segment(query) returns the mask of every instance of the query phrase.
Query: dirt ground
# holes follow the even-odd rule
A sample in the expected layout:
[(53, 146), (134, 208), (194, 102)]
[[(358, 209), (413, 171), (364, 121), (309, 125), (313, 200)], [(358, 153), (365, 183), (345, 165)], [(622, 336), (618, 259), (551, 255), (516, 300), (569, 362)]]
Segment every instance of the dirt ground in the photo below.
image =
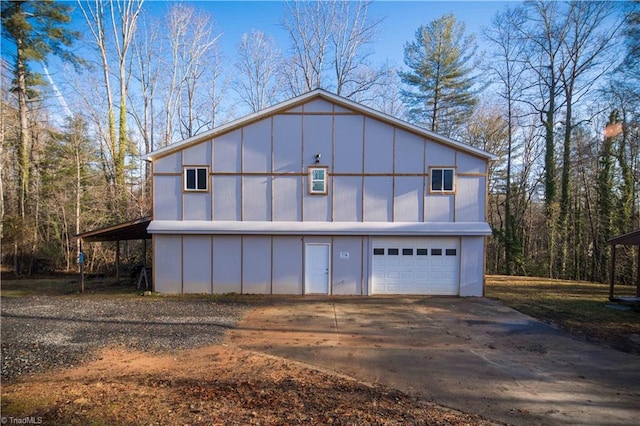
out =
[(48, 372), (20, 379), (2, 387), (2, 421), (14, 423), (28, 416), (32, 423), (83, 425), (93, 424), (162, 425), (187, 424), (193, 425), (254, 424), (390, 424), (479, 425), (492, 423), (479, 417), (436, 406), (391, 389), (363, 384), (350, 378), (322, 371), (297, 362), (221, 344), (197, 349), (178, 351), (171, 355), (157, 355), (114, 348), (103, 349), (97, 360), (69, 370)]

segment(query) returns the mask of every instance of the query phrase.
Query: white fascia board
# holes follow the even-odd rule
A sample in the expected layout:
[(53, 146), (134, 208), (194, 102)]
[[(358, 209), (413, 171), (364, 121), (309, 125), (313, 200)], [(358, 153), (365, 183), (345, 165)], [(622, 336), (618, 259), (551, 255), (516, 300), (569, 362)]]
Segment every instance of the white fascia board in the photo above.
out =
[(488, 236), (492, 234), (491, 227), (485, 222), (309, 222), (287, 221), (189, 221), (153, 220), (146, 231), (154, 234), (245, 235), (367, 235), (390, 236)]

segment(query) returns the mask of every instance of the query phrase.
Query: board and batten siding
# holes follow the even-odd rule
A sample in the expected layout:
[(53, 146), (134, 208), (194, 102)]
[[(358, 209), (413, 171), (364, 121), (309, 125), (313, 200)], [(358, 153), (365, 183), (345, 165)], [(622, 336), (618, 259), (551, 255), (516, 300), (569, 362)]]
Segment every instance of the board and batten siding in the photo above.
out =
[[(154, 220), (343, 221), (441, 222), (460, 221), (485, 221), (486, 161), (367, 116), (338, 107), (324, 100), (318, 100), (297, 108), (269, 117), (155, 160), (153, 169), (154, 189)], [(456, 171), (456, 193), (447, 195), (429, 194), (429, 167), (454, 167)], [(185, 166), (209, 166), (209, 191), (205, 193), (191, 193), (182, 191), (182, 171)], [(319, 165), (328, 166), (329, 190), (326, 196), (308, 194), (307, 167), (315, 165), (315, 154), (321, 154)]]
[[(249, 120), (191, 144), (152, 159), (154, 221), (309, 222), (486, 222), (487, 159), (427, 137), (419, 131), (395, 125), (363, 111), (343, 107), (323, 99), (313, 99), (303, 104)], [(329, 245), (329, 295), (370, 295), (372, 237), (365, 235), (204, 235), (192, 234), (178, 235), (157, 233), (153, 235), (154, 255), (154, 290), (165, 293), (305, 294), (305, 248), (308, 243)], [(484, 265), (484, 236), (456, 236), (460, 243), (460, 296), (477, 296), (482, 294)], [(429, 191), (429, 170), (435, 168), (454, 168), (456, 175), (455, 192), (435, 195)], [(190, 192), (183, 189), (183, 167), (207, 167), (209, 172), (207, 192)], [(322, 166), (328, 169), (328, 195), (309, 195), (308, 166)]]
[(366, 285), (368, 274), (367, 265), (368, 237), (361, 236), (345, 237), (239, 236), (199, 235), (154, 235), (155, 263), (155, 290), (162, 293), (175, 294), (183, 293), (294, 294), (305, 294), (304, 283), (304, 244), (331, 244), (330, 294), (341, 295), (362, 295), (368, 292)]

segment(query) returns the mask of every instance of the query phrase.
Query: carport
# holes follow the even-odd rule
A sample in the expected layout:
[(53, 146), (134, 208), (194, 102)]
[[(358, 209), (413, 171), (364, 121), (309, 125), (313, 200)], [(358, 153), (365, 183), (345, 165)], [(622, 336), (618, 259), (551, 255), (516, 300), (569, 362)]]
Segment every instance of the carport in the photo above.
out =
[[(622, 303), (640, 304), (640, 228), (629, 233), (612, 238), (608, 242), (611, 246), (610, 284), (609, 296), (609, 300)], [(638, 255), (636, 281), (636, 293), (635, 297), (616, 297), (614, 291), (615, 279), (616, 247), (619, 245), (634, 246), (638, 247), (637, 253)]]
[[(145, 280), (150, 279), (151, 275), (146, 264), (147, 240), (152, 239), (151, 235), (147, 231), (148, 226), (151, 221), (151, 217), (142, 217), (132, 221), (116, 224), (86, 232), (76, 235), (80, 242), (80, 250), (81, 254), (83, 242), (96, 242), (115, 241), (116, 245), (116, 257), (115, 261), (116, 271), (116, 280), (120, 280), (120, 242), (130, 240), (142, 240), (144, 243), (144, 249), (145, 256), (143, 256), (144, 262), (140, 278), (144, 275)], [(81, 267), (81, 291), (84, 291), (84, 263), (80, 263)], [(148, 288), (148, 282), (145, 283)]]

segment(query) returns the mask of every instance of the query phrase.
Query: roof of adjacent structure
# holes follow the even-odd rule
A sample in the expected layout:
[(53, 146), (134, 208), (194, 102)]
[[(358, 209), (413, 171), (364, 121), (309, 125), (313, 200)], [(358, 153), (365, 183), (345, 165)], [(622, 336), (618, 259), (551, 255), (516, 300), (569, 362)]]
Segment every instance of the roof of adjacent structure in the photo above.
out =
[(77, 235), (77, 237), (87, 242), (110, 241), (138, 240), (151, 239), (151, 235), (146, 231), (151, 221), (151, 217), (143, 217), (135, 220), (85, 232)]
[(616, 245), (636, 245), (640, 246), (640, 228), (631, 232), (612, 238), (608, 240), (609, 244)]
[(407, 131), (454, 148), (472, 155), (491, 161), (498, 160), (496, 156), (486, 151), (471, 146), (428, 130), (334, 94), (322, 89), (317, 89), (275, 105), (258, 112), (251, 114), (208, 131), (149, 153), (145, 159), (152, 161), (194, 145), (232, 131), (268, 117), (291, 109), (315, 99), (322, 99), (366, 116), (374, 118)]

